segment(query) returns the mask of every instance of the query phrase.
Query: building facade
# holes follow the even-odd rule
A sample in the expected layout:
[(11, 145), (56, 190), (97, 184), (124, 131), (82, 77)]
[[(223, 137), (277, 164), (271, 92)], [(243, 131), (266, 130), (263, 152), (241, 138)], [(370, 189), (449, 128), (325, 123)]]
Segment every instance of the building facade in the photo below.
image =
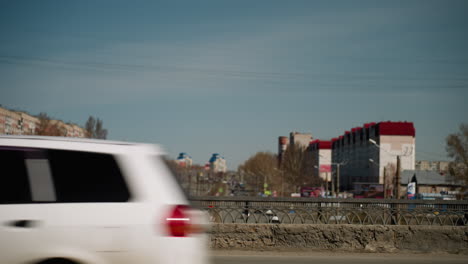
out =
[[(11, 135), (36, 135), (41, 121), (37, 118), (24, 112), (14, 111), (1, 107), (0, 108), (0, 134)], [(62, 121), (58, 120), (50, 120), (50, 124), (56, 126), (60, 132), (60, 135), (68, 137), (78, 137), (82, 138), (86, 137), (86, 131), (78, 125), (74, 124), (67, 124)]]
[(22, 112), (16, 112), (19, 116), (19, 125), (20, 133), (24, 135), (34, 135), (39, 124), (39, 119), (26, 113)]
[(187, 168), (190, 168), (192, 166), (193, 162), (192, 158), (188, 154), (183, 152), (184, 153), (179, 153), (179, 155), (176, 160), (179, 166)]
[(225, 159), (217, 153), (214, 153), (210, 159), (209, 162), (210, 166), (210, 170), (215, 173), (225, 173), (227, 170), (227, 164)]
[(331, 147), (332, 147), (331, 141), (315, 140), (310, 143), (308, 150), (310, 152), (312, 160), (314, 175), (318, 175), (321, 179), (328, 183), (332, 182), (331, 181), (331, 175), (332, 169), (331, 171), (332, 163), (332, 151)]
[(289, 144), (289, 140), (288, 137), (282, 136), (281, 135), (278, 139), (278, 165), (280, 165), (283, 160), (284, 154)]
[(20, 117), (16, 112), (10, 111), (7, 109), (0, 107), (0, 134), (13, 135), (17, 134), (16, 135), (20, 134), (19, 123)]
[(401, 175), (400, 192), (402, 195), (406, 192), (408, 183), (410, 182), (413, 177), (415, 177), (417, 181), (416, 186), (416, 192), (420, 197), (424, 199), (425, 197), (432, 198), (445, 198), (442, 196), (450, 195), (454, 198), (458, 195), (462, 194), (464, 187), (464, 182), (455, 180), (449, 175), (443, 175), (436, 171), (432, 170), (404, 170)]
[(448, 172), (449, 161), (435, 161), (419, 160), (421, 161), (416, 161), (415, 165), (415, 169), (417, 170), (426, 171), (436, 171), (440, 173), (444, 173)]
[(312, 134), (308, 133), (291, 132), (290, 135), (290, 139), (289, 141), (290, 145), (298, 144), (299, 145), (302, 147), (307, 148), (312, 140), (313, 139)]
[(13, 135), (34, 135), (37, 127), (39, 123), (39, 119), (26, 113), (22, 112), (13, 111), (0, 107), (0, 134)]
[[(345, 132), (342, 136), (332, 139), (332, 163), (340, 164), (339, 178), (340, 186), (340, 190), (351, 190), (356, 182), (380, 184), (391, 182), (397, 168), (397, 157), (400, 157), (400, 170), (414, 170), (415, 166), (415, 129), (412, 122), (389, 122), (369, 123), (365, 124), (361, 127), (357, 127)], [(333, 166), (332, 171), (336, 176), (338, 173), (337, 166)]]

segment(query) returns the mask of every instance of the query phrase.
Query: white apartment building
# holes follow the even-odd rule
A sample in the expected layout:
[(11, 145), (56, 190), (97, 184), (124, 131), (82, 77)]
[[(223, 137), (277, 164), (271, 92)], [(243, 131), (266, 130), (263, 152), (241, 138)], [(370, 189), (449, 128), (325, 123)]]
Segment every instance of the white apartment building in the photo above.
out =
[[(14, 111), (1, 107), (0, 108), (0, 134), (15, 135), (35, 135), (39, 126), (40, 122), (38, 118), (28, 114), (24, 112)], [(84, 138), (86, 134), (85, 130), (79, 126), (75, 124), (67, 124), (62, 121), (58, 120), (51, 120), (50, 123), (57, 126), (63, 136), (70, 137), (77, 137)]]
[(179, 155), (176, 160), (179, 165), (179, 166), (189, 168), (192, 166), (193, 162), (192, 157), (186, 153), (182, 152), (183, 153), (179, 153)]
[(227, 164), (225, 158), (221, 156), (217, 153), (214, 153), (210, 159), (209, 161), (210, 167), (210, 168), (213, 172), (218, 173), (220, 172), (225, 173), (227, 170)]
[(19, 112), (13, 111), (0, 107), (0, 134), (15, 135), (31, 135), (35, 134), (35, 130), (39, 123), (39, 119), (28, 114), (23, 112)]

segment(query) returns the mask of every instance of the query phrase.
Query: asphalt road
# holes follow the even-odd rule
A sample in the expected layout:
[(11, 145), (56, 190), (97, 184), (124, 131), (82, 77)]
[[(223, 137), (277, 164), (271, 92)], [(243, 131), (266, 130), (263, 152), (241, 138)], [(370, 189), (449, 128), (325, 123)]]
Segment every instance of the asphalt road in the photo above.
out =
[(336, 264), (340, 263), (351, 264), (368, 264), (366, 263), (389, 264), (427, 264), (431, 263), (450, 264), (463, 264), (468, 263), (468, 255), (432, 254), (401, 254), (357, 253), (344, 253), (322, 252), (316, 253), (294, 252), (280, 253), (282, 252), (214, 252), (212, 258), (212, 264), (281, 264), (285, 263), (292, 264)]

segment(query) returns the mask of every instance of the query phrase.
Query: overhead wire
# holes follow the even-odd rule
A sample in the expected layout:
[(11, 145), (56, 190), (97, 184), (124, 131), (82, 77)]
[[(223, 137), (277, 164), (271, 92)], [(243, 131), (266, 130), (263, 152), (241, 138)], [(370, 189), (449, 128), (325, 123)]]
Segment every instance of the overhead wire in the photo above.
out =
[[(184, 67), (167, 65), (141, 64), (136, 63), (132, 64), (104, 62), (76, 61), (44, 58), (40, 57), (24, 56), (0, 55), (0, 63), (14, 65), (44, 65), (61, 68), (72, 69), (76, 68), (81, 69), (95, 70), (114, 71), (139, 72), (144, 71), (156, 71), (160, 73), (190, 73), (200, 75), (204, 75), (217, 77), (222, 76), (226, 77), (243, 78), (276, 79), (288, 79), (292, 80), (299, 79), (312, 79), (318, 82), (317, 77), (329, 77), (335, 82), (344, 81), (349, 82), (353, 80), (368, 81), (385, 81), (388, 77), (381, 74), (356, 74), (342, 73), (330, 74), (306, 72), (278, 72), (241, 70), (217, 68), (201, 68), (196, 66), (192, 67), (188, 66)], [(427, 77), (407, 76), (406, 80), (427, 80)], [(468, 83), (468, 78), (462, 77), (457, 78), (451, 77), (450, 80), (456, 80)], [(399, 78), (402, 79), (401, 75)]]

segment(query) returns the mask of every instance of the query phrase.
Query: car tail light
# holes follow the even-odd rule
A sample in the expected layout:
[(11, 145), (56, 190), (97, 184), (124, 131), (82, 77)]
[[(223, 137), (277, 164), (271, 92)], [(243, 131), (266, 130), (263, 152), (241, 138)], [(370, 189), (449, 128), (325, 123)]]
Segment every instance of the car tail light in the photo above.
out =
[(193, 230), (192, 224), (192, 219), (190, 218), (189, 207), (185, 205), (176, 205), (171, 211), (169, 215), (166, 219), (166, 223), (169, 232), (169, 236), (176, 237), (185, 237), (194, 231)]

